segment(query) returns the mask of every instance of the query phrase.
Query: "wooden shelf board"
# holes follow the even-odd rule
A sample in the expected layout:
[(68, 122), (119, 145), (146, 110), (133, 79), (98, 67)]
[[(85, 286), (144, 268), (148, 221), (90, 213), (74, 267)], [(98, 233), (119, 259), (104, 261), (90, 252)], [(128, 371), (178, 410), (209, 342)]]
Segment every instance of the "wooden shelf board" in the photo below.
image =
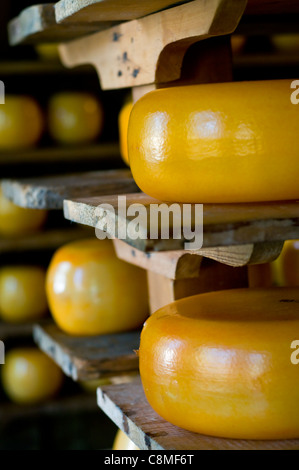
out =
[(87, 23), (83, 24), (79, 23), (62, 25), (57, 24), (55, 16), (55, 4), (49, 2), (48, 4), (34, 5), (22, 10), (19, 16), (11, 20), (8, 25), (8, 33), (10, 45), (27, 44), (35, 43), (62, 42), (77, 38), (83, 35), (89, 34), (111, 26), (111, 22), (105, 22), (94, 24)]
[(45, 164), (54, 163), (57, 165), (61, 163), (79, 161), (97, 161), (101, 162), (105, 161), (110, 162), (121, 162), (118, 143), (103, 143), (99, 144), (86, 146), (78, 146), (74, 147), (70, 146), (59, 146), (44, 148), (36, 148), (28, 150), (10, 151), (2, 151), (0, 158), (0, 166), (5, 165), (11, 165), (29, 163), (33, 163), (37, 164), (41, 167)]
[(12, 238), (14, 237), (6, 238), (0, 238), (0, 256), (3, 254), (30, 251), (34, 251), (50, 249), (55, 249), (67, 243), (78, 240), (94, 236), (93, 230), (88, 229), (74, 228), (70, 227), (65, 229), (48, 229), (34, 234), (22, 235), (22, 237)]
[(129, 170), (124, 169), (122, 170), (115, 170), (91, 172), (76, 174), (56, 176), (41, 178), (18, 180), (2, 180), (2, 189), (5, 196), (21, 207), (37, 209), (62, 209), (64, 199), (74, 198), (89, 195), (94, 195), (121, 194), (130, 191), (135, 192), (140, 191), (133, 179)]
[(50, 323), (47, 325), (35, 325), (33, 333), (33, 337), (38, 346), (58, 364), (67, 376), (71, 377), (74, 381), (83, 380), (93, 380), (99, 378), (106, 378), (122, 374), (126, 375), (138, 369), (138, 358), (135, 352), (139, 347), (139, 331), (109, 335), (81, 337), (68, 335), (62, 332), (55, 324)]
[(146, 400), (140, 380), (136, 380), (133, 382), (124, 384), (104, 386), (97, 389), (97, 399), (98, 405), (115, 424), (130, 437), (131, 440), (142, 450), (285, 450), (299, 450), (299, 440), (256, 441), (252, 440), (245, 440), (225, 439), (201, 435), (184, 430), (169, 423), (160, 417), (151, 407)]
[(35, 60), (5, 61), (0, 62), (0, 76), (3, 77), (7, 76), (26, 75), (41, 75), (48, 74), (46, 75), (55, 74), (89, 74), (93, 72), (93, 71), (88, 65), (76, 68), (77, 69), (70, 70), (63, 66), (59, 60), (48, 60)]
[(299, 53), (295, 54), (258, 54), (246, 54), (233, 57), (233, 66), (240, 68), (247, 68), (258, 67), (262, 68), (269, 67), (274, 67), (278, 68), (299, 66)]
[(33, 331), (33, 327), (35, 323), (31, 322), (24, 323), (20, 324), (6, 323), (7, 322), (0, 321), (0, 340), (5, 342), (5, 341), (13, 339), (24, 338), (31, 338), (32, 336)]
[(246, 10), (246, 14), (255, 15), (264, 15), (273, 14), (280, 15), (284, 13), (288, 13), (291, 14), (295, 13), (299, 13), (299, 4), (297, 0), (248, 0), (248, 4)]
[(178, 2), (174, 0), (91, 0), (61, 0), (55, 4), (55, 9), (56, 21), (59, 23), (93, 23), (105, 21), (115, 21), (119, 22), (136, 19), (173, 6), (179, 3), (186, 3), (191, 0), (182, 0)]
[[(235, 204), (205, 204), (203, 212), (203, 248), (229, 246), (280, 241), (299, 238), (299, 200), (286, 202)], [(140, 222), (139, 229), (147, 238), (132, 240), (128, 235), (128, 224), (135, 218), (124, 214), (118, 214), (118, 196), (91, 197), (64, 201), (64, 214), (67, 219), (75, 222), (105, 230), (110, 236), (117, 235), (118, 224), (126, 234), (125, 242), (142, 251), (164, 251), (183, 250), (186, 240), (183, 235), (181, 239), (162, 240), (161, 238), (154, 240), (150, 240), (150, 232), (149, 213), (151, 204), (159, 204), (160, 202), (142, 193), (126, 194), (126, 204), (140, 204), (147, 209), (147, 218), (143, 226)], [(103, 212), (98, 206), (102, 204), (108, 204), (112, 207), (105, 209), (105, 218)]]
[(31, 419), (47, 415), (52, 416), (56, 414), (67, 414), (76, 413), (84, 411), (96, 411), (97, 407), (96, 404), (96, 400), (94, 396), (86, 393), (78, 393), (74, 395), (68, 396), (58, 397), (43, 403), (32, 405), (18, 405), (10, 402), (6, 403), (0, 403), (0, 427), (3, 427), (14, 420)]
[[(8, 27), (9, 37), (9, 41), (11, 45), (47, 42), (63, 42), (94, 33), (108, 28), (120, 22), (135, 19), (177, 4), (175, 0), (144, 0), (141, 2), (138, 0), (85, 0), (81, 1), (65, 0), (55, 3), (51, 3), (43, 5), (34, 5), (25, 9), (15, 18), (11, 20)], [(179, 3), (185, 3), (191, 0), (183, 0)]]

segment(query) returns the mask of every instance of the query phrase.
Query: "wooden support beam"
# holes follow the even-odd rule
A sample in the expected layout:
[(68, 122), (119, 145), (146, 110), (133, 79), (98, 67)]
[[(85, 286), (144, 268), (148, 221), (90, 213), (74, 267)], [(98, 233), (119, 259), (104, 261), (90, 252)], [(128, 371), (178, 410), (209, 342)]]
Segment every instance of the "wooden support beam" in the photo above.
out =
[(63, 64), (69, 67), (90, 63), (96, 68), (103, 89), (109, 89), (139, 86), (148, 84), (169, 82), (180, 78), (182, 65), (185, 54), (191, 45), (201, 40), (213, 37), (231, 34), (236, 28), (244, 11), (246, 4), (246, 0), (211, 0), (207, 2), (203, 0), (195, 0), (185, 4), (136, 20), (118, 25), (108, 30), (97, 33), (91, 36), (76, 40), (60, 46), (60, 54)]

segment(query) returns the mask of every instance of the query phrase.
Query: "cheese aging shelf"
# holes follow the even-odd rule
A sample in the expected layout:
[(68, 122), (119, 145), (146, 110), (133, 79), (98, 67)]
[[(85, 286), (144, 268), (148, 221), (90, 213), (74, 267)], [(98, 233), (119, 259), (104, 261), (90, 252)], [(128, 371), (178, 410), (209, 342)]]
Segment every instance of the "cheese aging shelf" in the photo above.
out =
[[(249, 69), (254, 68), (253, 81), (264, 73), (279, 77), (293, 68), (298, 71), (298, 53), (278, 53), (274, 49), (234, 56), (232, 62), (230, 37), (236, 33), (246, 39), (254, 37), (256, 44), (266, 44), (259, 38), (298, 31), (299, 17), (298, 2), (291, 0), (226, 0), (169, 2), (161, 0), (143, 2), (112, 0), (75, 2), (61, 0), (57, 3), (29, 7), (9, 23), (10, 45), (42, 43), (49, 40), (59, 43), (60, 58), (65, 66), (71, 68), (91, 63), (97, 72), (102, 90), (116, 90), (132, 88), (133, 102), (152, 90), (177, 85), (232, 81), (242, 69), (242, 80)], [(130, 238), (127, 228), (133, 218), (118, 211), (118, 196), (126, 196), (126, 203), (140, 205), (146, 208), (148, 222), (150, 205), (160, 203), (139, 190), (129, 170), (117, 170), (29, 179), (10, 178), (1, 183), (4, 195), (20, 206), (33, 209), (63, 209), (64, 217), (71, 222), (106, 231), (114, 240), (114, 246), (118, 257), (147, 271), (151, 313), (175, 300), (199, 293), (248, 286), (248, 267), (271, 262), (279, 256), (286, 240), (299, 239), (299, 201), (235, 204), (205, 204), (203, 210), (203, 247), (196, 251), (184, 250), (185, 238), (150, 239), (148, 223), (140, 227), (145, 235), (143, 240)], [(299, 439), (270, 441), (222, 439), (191, 433), (167, 423), (155, 413), (145, 399), (140, 379), (135, 377), (138, 366), (138, 358), (132, 350), (138, 349), (139, 332), (127, 336), (120, 334), (119, 339), (110, 336), (87, 338), (66, 336), (51, 323), (47, 325), (37, 325), (34, 330), (35, 341), (72, 379), (103, 377), (120, 377), (129, 375), (129, 379), (97, 388), (98, 407), (143, 450), (266, 450), (299, 449)], [(117, 230), (120, 226), (127, 234), (125, 239), (117, 240)], [(106, 204), (105, 213), (98, 208)]]

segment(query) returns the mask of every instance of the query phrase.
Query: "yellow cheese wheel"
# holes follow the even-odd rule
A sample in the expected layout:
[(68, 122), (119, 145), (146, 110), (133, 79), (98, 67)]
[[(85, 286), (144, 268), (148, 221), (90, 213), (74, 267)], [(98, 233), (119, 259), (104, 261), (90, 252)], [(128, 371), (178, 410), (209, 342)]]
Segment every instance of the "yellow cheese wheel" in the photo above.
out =
[(128, 148), (130, 165), (136, 184), (147, 194), (159, 200), (197, 203), (248, 202), (295, 199), (299, 197), (299, 141), (298, 137), (299, 115), (299, 107), (291, 103), (291, 80), (242, 82), (185, 86), (156, 90), (143, 96), (134, 106), (131, 113), (128, 132)]
[(130, 114), (132, 109), (133, 105), (132, 101), (127, 101), (129, 102), (125, 103), (121, 110), (119, 114), (118, 120), (119, 130), (120, 150), (121, 156), (125, 163), (129, 166), (128, 151), (128, 126)]
[(146, 396), (150, 404), (159, 415), (173, 424), (191, 431), (208, 435), (230, 438), (253, 439), (286, 439), (299, 437), (299, 288), (276, 288), (264, 289), (239, 289), (208, 293), (182, 299), (160, 309), (147, 320), (142, 331), (139, 355), (141, 378)]
[(112, 450), (116, 451), (120, 451), (124, 450), (129, 451), (136, 450), (140, 450), (134, 443), (124, 432), (119, 429), (115, 437)]

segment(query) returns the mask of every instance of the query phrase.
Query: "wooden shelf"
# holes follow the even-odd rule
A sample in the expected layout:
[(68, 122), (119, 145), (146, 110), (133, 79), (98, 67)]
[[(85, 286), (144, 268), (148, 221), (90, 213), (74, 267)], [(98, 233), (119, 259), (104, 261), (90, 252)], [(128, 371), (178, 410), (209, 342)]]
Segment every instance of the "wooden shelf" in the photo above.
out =
[[(79, 3), (72, 0), (61, 0), (55, 4), (55, 13), (57, 22), (66, 24), (87, 23), (92, 23), (110, 21), (114, 21), (121, 22), (136, 19), (173, 6), (178, 3), (174, 0), (87, 0), (81, 0)], [(186, 3), (191, 0), (181, 0), (179, 3)]]
[(5, 165), (11, 165), (32, 163), (37, 164), (41, 167), (45, 164), (52, 163), (58, 164), (62, 163), (80, 161), (93, 161), (114, 163), (122, 161), (120, 159), (119, 147), (118, 143), (104, 143), (100, 144), (87, 146), (75, 146), (77, 147), (68, 146), (64, 147), (60, 146), (45, 148), (36, 148), (28, 150), (24, 150), (7, 152), (2, 152), (0, 158), (0, 166)]
[(115, 170), (92, 172), (32, 179), (16, 180), (2, 180), (2, 189), (5, 196), (21, 207), (36, 209), (63, 209), (63, 199), (83, 197), (89, 195), (121, 194), (128, 191), (133, 192), (139, 190), (129, 170)]
[(64, 333), (54, 324), (50, 323), (47, 325), (35, 325), (33, 333), (34, 340), (42, 351), (49, 355), (61, 368), (67, 376), (71, 377), (74, 381), (83, 380), (92, 380), (100, 378), (107, 378), (119, 375), (127, 375), (138, 370), (138, 358), (135, 352), (139, 347), (139, 340), (140, 332), (136, 331), (127, 333), (108, 335), (83, 337), (71, 336)]
[(93, 230), (88, 229), (74, 228), (70, 228), (64, 229), (50, 229), (33, 234), (23, 235), (17, 238), (0, 238), (0, 256), (3, 254), (30, 251), (35, 251), (58, 248), (63, 245), (70, 242), (94, 236)]
[(14, 339), (25, 338), (32, 338), (33, 328), (33, 327), (35, 323), (31, 322), (19, 324), (8, 323), (1, 321), (0, 322), (0, 340), (5, 342), (6, 341)]
[[(203, 212), (203, 248), (216, 247), (231, 247), (240, 245), (269, 242), (279, 242), (285, 240), (299, 238), (299, 201), (284, 202), (236, 204), (205, 204)], [(111, 236), (117, 233), (118, 223), (127, 234), (127, 226), (134, 218), (127, 215), (118, 217), (118, 196), (104, 196), (98, 197), (78, 198), (74, 200), (65, 200), (64, 205), (64, 214), (67, 219), (75, 222), (105, 230)], [(165, 251), (180, 250), (184, 249), (185, 238), (164, 240), (160, 239), (150, 240), (149, 213), (151, 203), (159, 204), (160, 202), (142, 193), (126, 194), (127, 208), (131, 203), (140, 204), (147, 209), (147, 219), (144, 226), (139, 225), (139, 231), (147, 236), (147, 239), (139, 239), (133, 240), (127, 235), (124, 241), (142, 251)], [(101, 218), (103, 212), (99, 208), (99, 204), (109, 204), (111, 209), (105, 209), (106, 218)]]
[(73, 70), (70, 70), (63, 66), (59, 60), (21, 60), (19, 61), (2, 61), (0, 64), (0, 76), (3, 77), (9, 76), (30, 75), (30, 76), (34, 75), (69, 74), (89, 74), (94, 71), (90, 67), (86, 66), (79, 67)]
[[(233, 65), (238, 68), (246, 69), (250, 69), (253, 67), (257, 67), (261, 68), (270, 67), (280, 68), (287, 67), (299, 67), (299, 54), (279, 54), (271, 53), (269, 54), (247, 54), (235, 56), (233, 59)], [(298, 26), (299, 29), (299, 23)]]
[(29, 44), (38, 42), (42, 42), (46, 43), (51, 42), (64, 42), (102, 29), (111, 26), (111, 23), (99, 25), (78, 23), (73, 24), (61, 25), (57, 24), (55, 17), (55, 5), (52, 3), (41, 5), (34, 5), (27, 8), (22, 11), (19, 16), (10, 21), (8, 27), (9, 39), (10, 45), (25, 44)]
[(58, 414), (62, 415), (87, 411), (92, 411), (96, 412), (97, 409), (95, 397), (86, 393), (79, 393), (72, 396), (65, 396), (50, 400), (44, 403), (33, 405), (19, 405), (12, 403), (0, 403), (0, 427), (4, 427), (9, 423), (15, 420), (26, 419), (31, 419), (47, 415), (52, 416)]
[(97, 395), (97, 399), (98, 405), (115, 424), (130, 437), (131, 440), (142, 450), (299, 450), (299, 440), (271, 441), (238, 440), (217, 438), (193, 433), (174, 426), (163, 419), (152, 409), (146, 400), (140, 380), (136, 380), (130, 383), (110, 386), (105, 386), (98, 388)]
[(144, 0), (141, 2), (138, 0), (86, 0), (79, 2), (75, 2), (71, 0), (62, 0), (56, 4), (52, 3), (41, 5), (34, 5), (27, 8), (22, 11), (19, 16), (10, 21), (9, 26), (9, 40), (11, 45), (24, 44), (40, 42), (62, 42), (66, 41), (106, 29), (117, 23), (122, 21), (131, 20), (144, 16), (176, 4), (175, 0)]
[[(43, 5), (34, 5), (25, 9), (9, 23), (9, 39), (11, 45), (41, 42), (64, 42), (106, 29), (118, 23), (135, 20), (153, 14), (162, 10), (177, 6), (178, 2), (171, 0), (129, 0), (84, 0), (77, 2), (70, 0), (61, 0), (55, 4), (51, 3)], [(294, 0), (249, 0), (244, 14), (252, 17), (270, 15), (276, 16), (285, 14), (292, 15), (299, 13), (298, 1)], [(239, 6), (240, 0), (232, 3), (231, 10)], [(181, 0), (178, 4), (190, 3), (190, 0)], [(205, 9), (208, 5), (203, 1)], [(247, 1), (243, 1), (244, 7)], [(260, 32), (264, 31), (260, 27)]]

